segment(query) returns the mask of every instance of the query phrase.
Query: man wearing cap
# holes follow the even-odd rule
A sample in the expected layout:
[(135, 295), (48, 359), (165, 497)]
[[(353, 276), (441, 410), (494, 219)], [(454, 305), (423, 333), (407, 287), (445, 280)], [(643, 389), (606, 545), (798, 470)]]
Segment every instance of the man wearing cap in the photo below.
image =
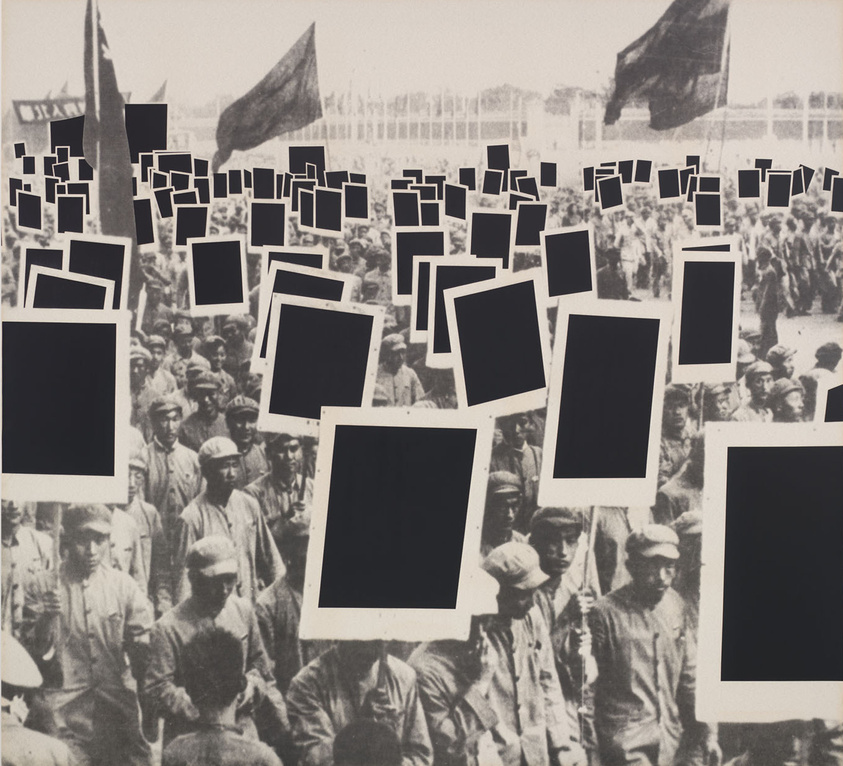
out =
[(587, 561), (573, 569), (583, 527), (583, 511), (574, 508), (546, 507), (538, 510), (531, 520), (530, 545), (538, 552), (541, 569), (550, 578), (537, 588), (535, 602), (544, 618), (550, 634), (556, 667), (565, 701), (570, 730), (575, 733), (579, 742), (580, 722), (579, 708), (583, 703), (584, 684), (590, 684), (597, 672), (590, 654), (590, 635), (585, 620), (594, 602), (593, 589), (584, 587), (587, 582), (597, 582), (592, 572), (583, 569), (593, 562)]
[(338, 246), (333, 249), (335, 256), (335, 266), (337, 271), (349, 275), (351, 279), (351, 290), (349, 299), (353, 302), (360, 302), (362, 298), (362, 281), (361, 277), (353, 272), (353, 265), (351, 256), (343, 243), (342, 247)]
[(408, 664), (386, 653), (383, 641), (341, 641), (303, 668), (291, 681), (287, 697), (292, 742), (297, 754), (299, 766), (328, 766), (333, 763), (333, 742), (338, 733), (351, 723), (363, 719), (386, 724), (395, 731), (401, 743), (402, 766), (429, 766), (434, 760), (423, 709), (419, 699), (415, 672)]
[(3, 691), (2, 701), (0, 705), (0, 726), (2, 737), (2, 761), (5, 766), (70, 766), (75, 763), (67, 746), (57, 739), (25, 727), (29, 710), (25, 698), (42, 685), (42, 676), (36, 664), (21, 644), (5, 630), (2, 635), (0, 674)]
[(140, 552), (145, 591), (155, 607), (155, 615), (159, 616), (172, 607), (170, 560), (170, 552), (159, 513), (153, 505), (143, 500), (141, 491), (146, 480), (147, 468), (146, 463), (142, 456), (131, 456), (129, 462), (128, 503), (123, 509), (133, 521), (138, 531), (140, 540)]
[(766, 360), (772, 367), (773, 381), (783, 378), (792, 378), (795, 371), (795, 366), (793, 361), (796, 351), (782, 344), (777, 344), (769, 350), (766, 356)]
[(506, 471), (493, 471), (489, 476), (483, 525), (481, 536), (481, 555), (485, 557), (495, 548), (511, 541), (526, 543), (528, 538), (514, 529), (514, 524), (519, 512), (522, 496), (520, 479), (517, 475)]
[(381, 350), (381, 362), (378, 368), (376, 383), (384, 390), (389, 407), (411, 407), (417, 401), (424, 397), (425, 393), (416, 372), (406, 365), (406, 355), (407, 347), (403, 335), (394, 333), (383, 338)]
[(147, 335), (154, 333), (154, 327), (157, 321), (164, 320), (171, 321), (173, 311), (163, 303), (164, 290), (165, 284), (159, 279), (152, 278), (146, 280), (145, 287), (146, 299), (141, 326), (141, 330)]
[(130, 348), (130, 381), (131, 409), (130, 424), (138, 428), (147, 441), (151, 438), (152, 428), (148, 416), (148, 410), (151, 403), (157, 394), (149, 379), (149, 371), (151, 363), (151, 353), (141, 345), (135, 345)]
[(757, 252), (757, 279), (756, 302), (759, 319), (761, 336), (757, 356), (765, 357), (770, 348), (778, 344), (778, 337), (776, 323), (780, 308), (779, 285), (779, 276), (774, 265), (773, 251), (767, 246), (759, 245)]
[(528, 413), (519, 413), (514, 415), (498, 419), (505, 440), (493, 449), (490, 470), (495, 471), (506, 471), (519, 476), (522, 500), (515, 526), (519, 530), (525, 533), (530, 530), (530, 520), (538, 505), (537, 500), (539, 476), (541, 472), (542, 448), (528, 443), (527, 438), (532, 429)]
[(596, 272), (596, 287), (598, 299), (628, 300), (630, 296), (625, 274), (621, 267), (621, 260), (620, 251), (613, 247), (606, 249), (603, 255), (605, 262)]
[(688, 418), (690, 404), (688, 391), (684, 388), (670, 384), (665, 390), (658, 476), (658, 486), (660, 487), (679, 471), (689, 455), (691, 442), (691, 431)]
[(23, 525), (23, 511), (22, 504), (14, 500), (2, 499), (2, 508), (2, 572), (2, 630), (17, 638), (20, 638), (20, 629), (22, 625), (25, 588), (28, 581), (41, 572), (53, 568), (52, 539), (47, 535), (31, 527)]
[(367, 264), (369, 268), (363, 277), (363, 284), (369, 286), (376, 285), (377, 289), (372, 297), (373, 302), (384, 306), (391, 302), (392, 295), (391, 262), (391, 254), (382, 248), (374, 246), (367, 254)]
[(229, 402), (225, 410), (225, 419), (230, 436), (236, 445), (240, 453), (240, 465), (236, 487), (241, 490), (264, 474), (268, 472), (269, 466), (263, 444), (258, 442), (257, 421), (259, 407), (257, 402), (245, 396), (238, 395)]
[(142, 554), (140, 531), (134, 519), (122, 508), (114, 504), (106, 506), (111, 511), (110, 555), (108, 562), (114, 568), (128, 574), (136, 581), (142, 592), (147, 593), (147, 582)]
[(142, 679), (148, 655), (149, 630), (154, 619), (148, 599), (129, 575), (107, 566), (111, 513), (104, 505), (70, 505), (63, 515), (66, 556), (58, 571), (58, 584), (52, 573), (43, 573), (27, 585), (24, 611), (26, 621), (21, 640), (39, 664), (45, 677), (53, 679), (44, 692), (44, 702), (54, 718), (56, 736), (67, 744), (79, 763), (106, 766), (114, 763), (149, 766), (152, 761), (150, 749), (141, 732), (135, 679)]
[(203, 443), (212, 437), (223, 436), (227, 437), (229, 433), (224, 414), (220, 410), (218, 398), (220, 384), (218, 378), (211, 371), (202, 371), (189, 384), (188, 394), (197, 404), (197, 410), (186, 417), (182, 423), (178, 439), (188, 448), (198, 452)]
[(653, 519), (657, 524), (670, 525), (683, 514), (690, 511), (700, 512), (702, 508), (702, 497), (704, 462), (704, 435), (697, 433), (692, 438), (688, 459), (678, 472), (659, 488), (653, 510)]
[(166, 354), (167, 342), (163, 336), (154, 334), (147, 337), (146, 347), (150, 353), (149, 372), (149, 384), (156, 393), (156, 396), (169, 394), (175, 392), (178, 387), (175, 377), (164, 368), (163, 364)]
[(247, 338), (251, 325), (249, 317), (244, 315), (230, 315), (225, 320), (222, 330), (222, 335), (225, 340), (226, 357), (222, 368), (231, 375), (235, 382), (239, 381), (243, 364), (251, 362), (253, 351), (253, 345)]
[(175, 607), (160, 618), (152, 627), (150, 661), (144, 687), (145, 695), (165, 720), (164, 739), (165, 746), (175, 737), (196, 730), (199, 725), (199, 711), (185, 689), (185, 648), (198, 634), (215, 627), (224, 629), (240, 639), (243, 649), (243, 671), (248, 682), (238, 701), (236, 723), (249, 738), (258, 739), (255, 715), (259, 708), (280, 726), (279, 735), (287, 728), (286, 708), (280, 693), (275, 687), (269, 661), (263, 646), (253, 606), (248, 599), (239, 598), (235, 593), (240, 567), (238, 561), (239, 553), (226, 535), (210, 535), (192, 544), (185, 559), (187, 574), (190, 582), (189, 595)]
[(768, 402), (773, 414), (773, 421), (789, 423), (804, 422), (804, 390), (800, 382), (786, 378), (780, 378), (774, 382), (771, 387)]
[(689, 744), (701, 746), (708, 764), (713, 756), (719, 761), (719, 749), (715, 737), (708, 726), (695, 720), (696, 645), (693, 624), (683, 599), (670, 587), (675, 577), (679, 539), (669, 527), (651, 524), (631, 534), (627, 542), (627, 566), (633, 581), (598, 600), (591, 611), (592, 650), (598, 667), (594, 696), (595, 726), (601, 765), (637, 764), (655, 766), (672, 766), (684, 728)]
[(736, 384), (719, 383), (717, 384), (705, 384), (703, 391), (703, 422), (725, 422), (730, 420), (731, 415), (738, 405), (737, 396), (735, 392)]
[(806, 420), (813, 420), (816, 407), (816, 401), (818, 385), (821, 380), (832, 379), (843, 354), (843, 348), (839, 343), (831, 342), (822, 345), (815, 351), (816, 365), (798, 378), (805, 391), (804, 400)]
[[(159, 512), (169, 551), (172, 555), (178, 540), (176, 522), (185, 506), (198, 495), (201, 488), (202, 480), (197, 454), (177, 440), (182, 421), (182, 408), (172, 397), (158, 397), (150, 407), (150, 417), (153, 427), (153, 438), (146, 446), (142, 454), (147, 470), (144, 496)], [(177, 574), (171, 570), (173, 577)]]
[[(498, 582), (497, 614), (487, 619), (483, 626), (487, 672), (481, 674), (482, 681), (466, 699), (476, 712), (476, 716), (467, 722), (471, 728), (462, 735), (492, 730), (499, 760), (507, 766), (584, 763), (583, 753), (574, 740), (576, 734), (570, 728), (553, 656), (551, 640), (543, 617), (533, 601), (537, 588), (549, 579), (542, 571), (536, 551), (524, 542), (509, 542), (493, 550), (483, 561), (482, 568)], [(418, 662), (430, 702), (442, 697), (435, 694), (423, 662)], [(430, 708), (429, 717), (436, 714), (436, 708)]]
[(209, 360), (211, 372), (216, 375), (220, 383), (218, 395), (219, 406), (223, 408), (237, 395), (238, 389), (235, 380), (224, 368), (227, 357), (225, 340), (221, 337), (216, 335), (210, 335), (202, 342), (201, 353)]
[(240, 456), (235, 444), (226, 437), (213, 437), (202, 445), (198, 457), (206, 487), (182, 512), (178, 525), (178, 541), (175, 551), (176, 598), (180, 601), (188, 594), (186, 562), (188, 552), (193, 543), (210, 535), (223, 535), (231, 540), (237, 551), (239, 578), (238, 595), (254, 602), (260, 590), (283, 574), (284, 566), (257, 501), (251, 496), (235, 488)]
[(209, 370), (210, 365), (207, 359), (196, 352), (193, 345), (194, 337), (193, 325), (188, 317), (181, 317), (175, 323), (173, 333), (174, 351), (166, 357), (163, 363), (164, 368), (173, 375), (179, 388), (185, 388), (187, 381), (186, 373), (188, 364), (192, 362), (200, 365)]
[(269, 463), (269, 471), (248, 485), (244, 491), (257, 500), (263, 516), (274, 537), (282, 536), (284, 527), (291, 519), (302, 517), (309, 519), (313, 493), (313, 480), (303, 474), (303, 452), (301, 440), (298, 436), (286, 433), (273, 433), (266, 436), (266, 452)]
[(772, 368), (767, 362), (757, 361), (746, 370), (745, 378), (750, 394), (750, 400), (738, 408), (732, 415), (731, 420), (739, 422), (772, 422), (772, 413), (768, 406), (769, 394), (773, 383)]

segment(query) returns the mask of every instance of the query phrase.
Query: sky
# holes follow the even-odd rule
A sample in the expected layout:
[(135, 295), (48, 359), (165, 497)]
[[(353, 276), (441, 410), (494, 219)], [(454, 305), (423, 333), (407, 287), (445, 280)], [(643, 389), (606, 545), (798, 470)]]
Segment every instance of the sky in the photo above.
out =
[[(144, 102), (168, 79), (168, 101), (201, 104), (225, 94), (237, 97), (253, 87), (314, 20), (321, 93), (345, 92), (353, 81), (355, 90), (390, 95), (407, 91), (448, 89), (469, 95), (484, 87), (508, 83), (547, 95), (558, 84), (602, 90), (614, 71), (617, 53), (656, 22), (671, 0), (310, 0), (98, 0), (121, 90), (132, 92), (132, 102)], [(768, 93), (814, 90), (843, 91), (843, 4), (838, 0), (733, 0), (730, 18), (731, 34), (730, 103), (761, 101)], [(49, 91), (57, 92), (67, 80), (71, 95), (84, 94), (82, 67), (84, 0), (2, 0), (2, 101), (5, 109), (13, 98), (41, 98)]]

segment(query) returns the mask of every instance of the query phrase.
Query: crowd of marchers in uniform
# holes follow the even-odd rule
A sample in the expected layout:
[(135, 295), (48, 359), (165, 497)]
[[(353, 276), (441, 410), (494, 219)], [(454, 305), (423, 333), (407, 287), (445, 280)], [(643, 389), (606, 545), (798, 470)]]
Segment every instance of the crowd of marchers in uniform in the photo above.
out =
[[(2, 503), (3, 763), (150, 764), (279, 764), (309, 766), (515, 766), (712, 764), (727, 760), (736, 766), (843, 763), (843, 729), (834, 721), (796, 721), (772, 725), (719, 725), (694, 719), (705, 423), (719, 420), (796, 422), (813, 417), (819, 380), (838, 376), (842, 347), (830, 342), (816, 348), (816, 364), (796, 374), (793, 349), (778, 343), (774, 327), (778, 313), (839, 312), (842, 254), (838, 224), (818, 216), (818, 198), (810, 196), (786, 216), (762, 217), (727, 196), (725, 230), (740, 235), (745, 295), (756, 300), (761, 324), (741, 330), (736, 380), (708, 386), (666, 386), (657, 497), (652, 508), (556, 508), (537, 505), (545, 412), (533, 411), (498, 419), (492, 453), (481, 544), (482, 567), (497, 583), (496, 606), (473, 618), (470, 640), (417, 643), (300, 640), (298, 632), (318, 440), (294, 434), (257, 431), (261, 378), (249, 368), (256, 333), (258, 261), (250, 260), (251, 314), (197, 319), (188, 315), (186, 263), (162, 236), (160, 252), (143, 254), (146, 307), (130, 346), (129, 496), (126, 505), (22, 503), (6, 497)], [(391, 224), (383, 197), (373, 194), (373, 219), (332, 241), (290, 227), (290, 245), (327, 247), (331, 269), (355, 275), (352, 299), (385, 305), (387, 316), (373, 405), (456, 408), (452, 372), (425, 368), (422, 349), (408, 341), (408, 311), (391, 305)], [(560, 191), (550, 196), (550, 225), (595, 224), (599, 297), (631, 299), (669, 294), (672, 241), (695, 235), (688, 209), (634, 196), (622, 216), (600, 216), (575, 190)], [(245, 208), (231, 199), (214, 209), (211, 234), (244, 231)], [(28, 245), (7, 216), (5, 259)], [(464, 229), (452, 227), (451, 252), (464, 252)], [(517, 254), (516, 269), (536, 265), (533, 255)]]

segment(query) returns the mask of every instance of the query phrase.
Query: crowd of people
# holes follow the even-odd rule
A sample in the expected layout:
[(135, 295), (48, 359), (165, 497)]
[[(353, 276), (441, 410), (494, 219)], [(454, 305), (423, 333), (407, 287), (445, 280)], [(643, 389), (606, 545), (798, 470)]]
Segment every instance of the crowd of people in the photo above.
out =
[[(300, 640), (299, 626), (318, 440), (293, 433), (263, 433), (256, 429), (262, 379), (250, 366), (255, 339), (260, 262), (250, 258), (251, 314), (196, 319), (189, 315), (186, 259), (160, 227), (158, 248), (142, 255), (145, 305), (130, 346), (129, 496), (125, 505), (2, 502), (3, 751), (10, 763), (143, 764), (284, 764), (288, 766), (538, 766), (648, 764), (763, 766), (843, 764), (843, 728), (836, 722), (812, 721), (746, 726), (696, 721), (694, 710), (705, 426), (710, 421), (799, 422), (813, 417), (819, 381), (838, 377), (842, 346), (828, 342), (816, 347), (816, 365), (796, 375), (793, 350), (777, 341), (776, 318), (817, 311), (840, 316), (843, 254), (838, 219), (823, 217), (821, 197), (807, 194), (785, 214), (763, 214), (737, 199), (726, 185), (724, 231), (740, 237), (745, 297), (754, 299), (760, 322), (742, 329), (736, 379), (718, 385), (666, 386), (657, 496), (652, 508), (556, 508), (537, 505), (545, 415), (541, 409), (499, 419), (492, 451), (481, 546), (482, 567), (498, 584), (496, 612), (474, 617), (470, 640), (421, 643)], [(355, 275), (354, 299), (385, 306), (386, 319), (373, 406), (456, 408), (453, 374), (424, 366), (424, 348), (409, 340), (409, 310), (391, 304), (391, 224), (385, 188), (371, 187), (372, 219), (331, 241), (288, 226), (289, 245), (326, 247), (331, 269)], [(602, 215), (575, 189), (550, 193), (548, 227), (594, 224), (599, 298), (669, 297), (673, 241), (695, 235), (688, 205), (655, 205), (651, 190), (636, 190), (623, 215)], [(14, 304), (21, 248), (34, 245), (6, 215), (2, 301)], [(209, 234), (245, 233), (245, 204), (233, 198), (214, 205)], [(452, 254), (465, 250), (465, 226), (449, 221)], [(515, 269), (536, 265), (538, 254), (518, 253)]]

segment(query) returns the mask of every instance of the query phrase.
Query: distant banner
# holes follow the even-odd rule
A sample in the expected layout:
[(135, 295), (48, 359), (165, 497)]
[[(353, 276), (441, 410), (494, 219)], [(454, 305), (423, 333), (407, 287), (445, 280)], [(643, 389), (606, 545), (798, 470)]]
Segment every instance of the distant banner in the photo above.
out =
[[(40, 124), (47, 123), (53, 120), (59, 120), (74, 117), (85, 114), (85, 97), (61, 96), (53, 98), (30, 100), (13, 100), (13, 106), (20, 124)], [(131, 94), (127, 92), (121, 93), (125, 102), (129, 103)]]

